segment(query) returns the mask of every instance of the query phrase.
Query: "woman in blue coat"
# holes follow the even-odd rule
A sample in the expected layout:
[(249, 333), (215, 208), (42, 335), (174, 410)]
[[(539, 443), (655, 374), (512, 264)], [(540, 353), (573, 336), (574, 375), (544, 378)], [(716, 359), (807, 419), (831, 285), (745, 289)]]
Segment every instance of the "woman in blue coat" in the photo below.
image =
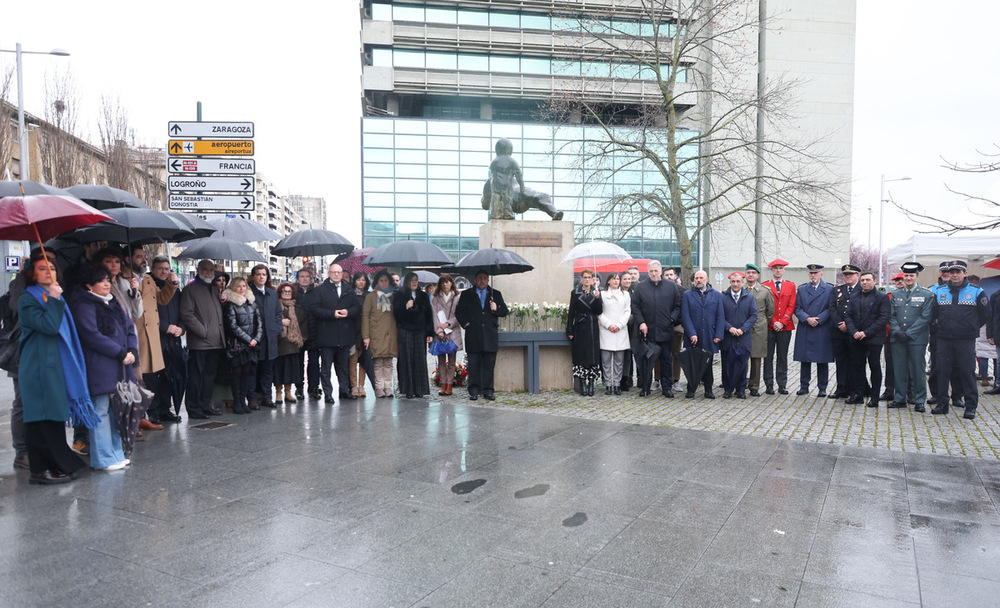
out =
[(110, 397), (119, 381), (124, 378), (134, 381), (133, 368), (138, 352), (138, 344), (135, 326), (117, 299), (112, 293), (112, 274), (104, 265), (90, 264), (80, 269), (81, 288), (74, 291), (71, 306), (78, 331), (83, 337), (81, 343), (86, 364), (88, 385), (95, 409), (102, 421), (89, 432), (91, 467), (101, 471), (114, 471), (123, 469), (130, 463), (123, 451), (122, 440), (110, 411)]
[(748, 366), (752, 341), (752, 331), (758, 316), (758, 311), (755, 297), (743, 289), (744, 274), (738, 271), (729, 274), (730, 288), (723, 292), (722, 298), (725, 320), (725, 332), (721, 345), (722, 357), (724, 398), (729, 398), (735, 393), (738, 398), (745, 399), (748, 379)]
[(39, 253), (32, 255), (30, 264), (24, 272), (26, 288), (18, 303), (18, 315), (22, 333), (20, 341), (20, 372), (18, 379), (23, 405), (26, 441), (29, 455), (31, 484), (65, 484), (87, 465), (67, 446), (64, 422), (72, 419), (93, 427), (97, 422), (89, 394), (83, 356), (71, 314), (62, 296), (63, 290), (59, 284), (56, 267)]

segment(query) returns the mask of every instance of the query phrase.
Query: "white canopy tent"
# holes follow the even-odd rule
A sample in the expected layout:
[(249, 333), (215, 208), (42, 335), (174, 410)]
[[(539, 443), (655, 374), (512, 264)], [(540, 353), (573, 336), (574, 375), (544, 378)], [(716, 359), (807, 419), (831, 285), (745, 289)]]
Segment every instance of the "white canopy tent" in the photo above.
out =
[(919, 261), (929, 269), (935, 267), (942, 261), (953, 259), (960, 259), (969, 263), (971, 273), (974, 267), (981, 268), (984, 263), (1000, 256), (1000, 232), (961, 232), (954, 235), (924, 234), (916, 234), (906, 241), (889, 249), (887, 255), (889, 264), (896, 264), (908, 261)]

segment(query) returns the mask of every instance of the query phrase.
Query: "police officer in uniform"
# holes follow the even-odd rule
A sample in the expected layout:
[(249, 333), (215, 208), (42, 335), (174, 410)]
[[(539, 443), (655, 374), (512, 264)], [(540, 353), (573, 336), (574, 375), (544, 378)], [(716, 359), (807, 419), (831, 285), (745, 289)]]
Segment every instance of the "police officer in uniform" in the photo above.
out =
[[(928, 381), (928, 386), (931, 397), (926, 402), (931, 405), (935, 405), (939, 402), (938, 387), (938, 380), (940, 372), (940, 367), (937, 362), (936, 354), (937, 350), (937, 318), (935, 314), (930, 330), (930, 375)], [(947, 284), (950, 278), (949, 269), (951, 261), (944, 261), (939, 264), (939, 276), (936, 283), (929, 287), (936, 299), (942, 289), (947, 289)], [(952, 399), (954, 407), (965, 407), (961, 399), (961, 393), (957, 376), (953, 374), (950, 381)], [(948, 393), (944, 392), (944, 397), (948, 398)]]
[(950, 277), (946, 287), (937, 289), (936, 309), (938, 322), (937, 337), (937, 349), (933, 355), (938, 364), (938, 393), (939, 401), (931, 414), (948, 414), (950, 402), (947, 398), (948, 384), (953, 372), (957, 371), (960, 395), (964, 396), (965, 419), (974, 419), (979, 396), (975, 375), (976, 356), (975, 342), (988, 318), (988, 298), (982, 289), (970, 283), (967, 278), (967, 264), (959, 259), (949, 263), (948, 269)]
[(835, 399), (849, 397), (854, 383), (851, 378), (851, 345), (853, 341), (847, 326), (847, 315), (850, 301), (860, 290), (858, 283), (860, 267), (850, 264), (845, 264), (840, 268), (845, 283), (834, 288), (830, 306), (832, 342), (836, 373), (837, 387), (832, 396)]
[(926, 354), (935, 302), (935, 294), (917, 283), (918, 274), (925, 268), (919, 262), (907, 262), (902, 265), (903, 287), (893, 291), (890, 299), (891, 313), (889, 322), (894, 373), (894, 399), (888, 404), (888, 408), (902, 408), (907, 406), (907, 386), (912, 388), (916, 412), (924, 412), (927, 393)]

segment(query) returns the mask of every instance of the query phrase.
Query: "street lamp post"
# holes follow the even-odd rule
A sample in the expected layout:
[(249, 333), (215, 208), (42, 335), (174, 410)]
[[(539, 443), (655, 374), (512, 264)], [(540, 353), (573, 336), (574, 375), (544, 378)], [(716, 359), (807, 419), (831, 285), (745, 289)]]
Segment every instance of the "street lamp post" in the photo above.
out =
[(909, 176), (898, 178), (886, 179), (885, 174), (881, 174), (880, 201), (880, 220), (878, 260), (879, 266), (879, 285), (884, 285), (885, 272), (886, 268), (883, 262), (884, 227), (885, 223), (884, 221), (885, 195), (885, 183), (897, 181), (907, 181), (913, 179)]
[(0, 52), (16, 53), (16, 75), (18, 91), (18, 132), (20, 155), (20, 179), (25, 180), (30, 179), (30, 175), (28, 145), (27, 132), (25, 127), (23, 93), (22, 54), (36, 54), (62, 56), (70, 56), (67, 51), (60, 49), (54, 49), (48, 52), (34, 51), (23, 51), (20, 43), (16, 43), (16, 51), (0, 49)]

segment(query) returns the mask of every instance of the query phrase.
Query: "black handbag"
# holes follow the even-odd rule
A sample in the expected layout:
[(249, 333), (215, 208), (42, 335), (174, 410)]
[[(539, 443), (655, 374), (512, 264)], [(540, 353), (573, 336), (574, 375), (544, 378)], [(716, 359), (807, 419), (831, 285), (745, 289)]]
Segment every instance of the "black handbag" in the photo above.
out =
[(0, 369), (13, 373), (17, 373), (19, 366), (19, 343), (21, 335), (21, 330), (19, 325), (14, 325), (13, 327), (0, 332)]

